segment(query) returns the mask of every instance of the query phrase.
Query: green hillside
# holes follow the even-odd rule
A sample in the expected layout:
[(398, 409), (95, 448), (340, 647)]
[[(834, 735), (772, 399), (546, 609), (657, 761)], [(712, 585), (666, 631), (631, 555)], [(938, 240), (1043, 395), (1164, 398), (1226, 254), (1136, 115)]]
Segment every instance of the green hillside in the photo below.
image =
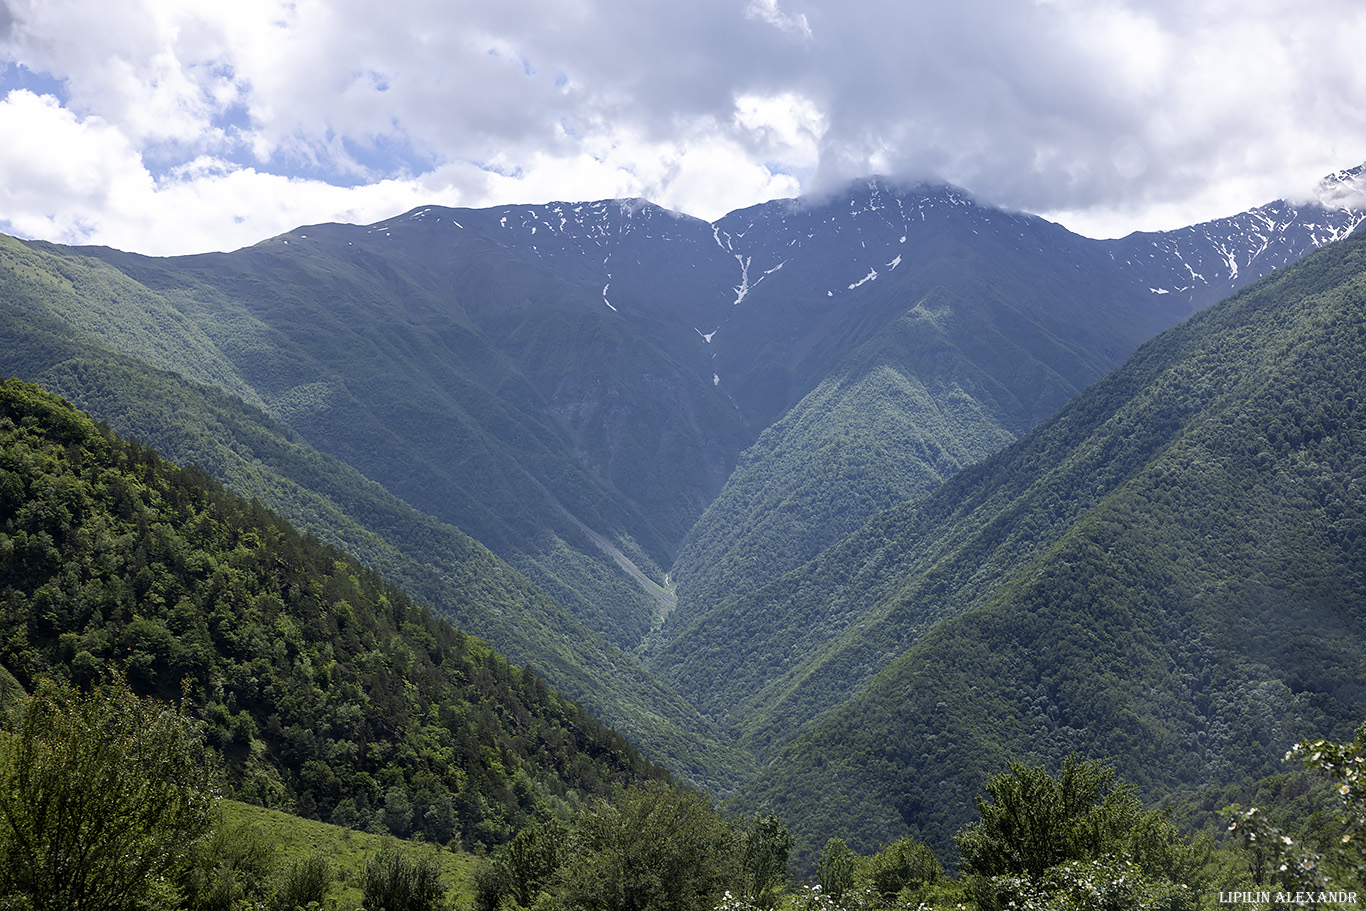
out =
[(443, 850), (436, 846), (395, 845), (393, 838), (340, 827), (233, 800), (220, 801), (221, 829), (228, 834), (247, 833), (262, 846), (267, 857), (268, 872), (278, 878), (282, 871), (311, 857), (326, 859), (333, 879), (328, 895), (340, 909), (356, 909), (363, 906), (361, 884), (366, 862), (387, 850), (401, 849), (416, 857), (429, 857), (436, 862), (449, 889), (446, 897), (460, 907), (472, 899), (472, 881), (477, 860), (474, 855), (462, 851)]
[(4, 725), (3, 719), (7, 718), (10, 712), (21, 706), (28, 695), (22, 686), (7, 669), (0, 665), (0, 725)]
[[(556, 689), (585, 704), (595, 715), (624, 733), (656, 760), (694, 781), (730, 788), (743, 774), (749, 760), (725, 744), (687, 702), (652, 679), (637, 663), (460, 530), (413, 508), (347, 465), (317, 452), (292, 429), (225, 392), (151, 367), (48, 315), (49, 288), (83, 267), (94, 271), (101, 281), (117, 282), (119, 274), (105, 265), (0, 238), (0, 260), (13, 268), (0, 270), (0, 361), (7, 372), (55, 391), (126, 436), (140, 440), (179, 463), (200, 465), (241, 495), (255, 498), (299, 527), (313, 529), (321, 539), (353, 554), (466, 630), (473, 631), (518, 664), (533, 664)], [(190, 377), (194, 358), (178, 365)]]
[[(951, 480), (925, 501), (885, 513), (809, 565), (706, 620), (713, 632), (689, 673), (714, 678), (750, 673), (730, 687), (759, 694), (739, 701), (730, 721), (768, 763), (738, 803), (784, 813), (811, 850), (830, 831), (848, 831), (860, 845), (876, 845), (907, 830), (935, 839), (968, 819), (984, 779), (1012, 755), (1053, 763), (1071, 751), (1114, 758), (1118, 772), (1150, 799), (1166, 791), (1269, 775), (1300, 736), (1347, 737), (1366, 713), (1366, 418), (1358, 390), (1366, 388), (1366, 238), (1357, 236), (1315, 254), (1159, 337), (1019, 443)], [(785, 655), (750, 672), (737, 652)], [(770, 637), (781, 616), (785, 651), (752, 642)]]
[(474, 846), (500, 844), (529, 822), (625, 784), (663, 775), (614, 732), (549, 689), (536, 673), (510, 665), (482, 642), (460, 632), (347, 556), (298, 532), (262, 507), (228, 493), (202, 470), (174, 468), (143, 446), (116, 438), (64, 402), (29, 384), (7, 379), (0, 386), (0, 662), (29, 690), (42, 674), (88, 683), (112, 666), (121, 667), (138, 690), (165, 698), (184, 698), (227, 764), (231, 793), (256, 803), (359, 828)]
[[(378, 231), (339, 226), (310, 226), (232, 254), (158, 259), (91, 250), (129, 278), (157, 293), (210, 340), (273, 414), (317, 449), (346, 463), (415, 507), (466, 532), (530, 578), (589, 627), (625, 649), (637, 645), (656, 621), (662, 602), (637, 576), (661, 583), (676, 542), (720, 486), (740, 448), (751, 439), (726, 399), (658, 337), (666, 329), (619, 319), (599, 297), (529, 257), (473, 231), (444, 232), (422, 220), (407, 217)], [(100, 335), (130, 354), (114, 327)]]
[[(457, 307), (439, 306), (432, 294), (393, 274), (374, 274), (365, 261), (341, 262), (316, 249), (258, 247), (235, 253), (161, 261), (103, 250), (84, 251), (71, 262), (47, 247), (22, 248), (12, 242), (4, 252), (11, 278), (4, 296), (27, 309), (53, 316), (124, 353), (260, 404), (317, 449), (339, 459), (426, 512), (461, 528), (523, 571), (600, 633), (624, 643), (640, 638), (652, 622), (654, 604), (591, 543), (563, 511), (604, 532), (621, 533), (626, 506), (619, 495), (578, 466), (560, 433), (539, 415), (536, 394)], [(658, 559), (666, 552), (636, 518), (637, 532)], [(105, 255), (116, 269), (88, 256), (89, 252)], [(69, 280), (55, 284), (43, 279), (56, 274)]]
[[(769, 428), (745, 454), (721, 494), (688, 534), (674, 568), (680, 602), (677, 620), (695, 619), (704, 611), (770, 582), (853, 532), (876, 513), (928, 493), (959, 470), (1001, 449), (1115, 365), (1094, 351), (1094, 339), (1064, 340), (1056, 322), (1039, 318), (1017, 302), (1039, 292), (1023, 281), (985, 281), (966, 265), (952, 273), (939, 266), (883, 291), (867, 305), (894, 315), (872, 337), (842, 355), (827, 377)], [(1054, 312), (1079, 307), (1093, 289), (1063, 284), (1049, 305)], [(1115, 349), (1136, 346), (1143, 336), (1124, 338), (1117, 331), (1107, 340)]]

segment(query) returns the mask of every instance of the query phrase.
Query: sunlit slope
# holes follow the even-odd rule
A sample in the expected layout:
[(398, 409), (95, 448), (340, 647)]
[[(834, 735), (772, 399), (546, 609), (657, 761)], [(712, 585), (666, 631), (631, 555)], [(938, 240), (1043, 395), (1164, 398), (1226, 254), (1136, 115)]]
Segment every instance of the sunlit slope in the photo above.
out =
[(222, 756), (225, 789), (241, 799), (315, 818), (407, 837), (493, 848), (528, 824), (590, 794), (607, 795), (622, 785), (664, 776), (615, 732), (549, 689), (537, 673), (512, 666), (484, 643), (457, 630), (347, 555), (298, 531), (260, 505), (226, 491), (202, 469), (174, 467), (143, 446), (121, 439), (64, 401), (36, 386), (9, 378), (0, 384), (0, 664), (31, 692), (45, 675), (87, 686), (115, 668), (139, 694), (175, 701), (196, 720), (209, 746)]

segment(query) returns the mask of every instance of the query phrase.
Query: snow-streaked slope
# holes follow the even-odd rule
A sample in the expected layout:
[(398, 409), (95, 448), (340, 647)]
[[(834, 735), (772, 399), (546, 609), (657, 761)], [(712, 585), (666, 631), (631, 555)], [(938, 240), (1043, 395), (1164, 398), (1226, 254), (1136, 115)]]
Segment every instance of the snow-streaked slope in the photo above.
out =
[(1120, 240), (1103, 242), (1122, 274), (1156, 296), (1170, 295), (1188, 302), (1192, 310), (1199, 310), (1317, 249), (1345, 237), (1366, 221), (1366, 165), (1325, 177), (1313, 199), (1303, 201), (1279, 200), (1232, 216), (1166, 232), (1132, 234)]

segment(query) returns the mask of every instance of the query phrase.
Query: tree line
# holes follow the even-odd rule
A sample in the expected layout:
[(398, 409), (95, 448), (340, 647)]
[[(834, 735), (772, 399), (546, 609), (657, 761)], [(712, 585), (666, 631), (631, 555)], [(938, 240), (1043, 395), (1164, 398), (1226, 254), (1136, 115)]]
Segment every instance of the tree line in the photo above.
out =
[[(1014, 764), (988, 781), (978, 804), (979, 818), (955, 834), (959, 867), (951, 876), (931, 850), (912, 838), (901, 838), (870, 857), (859, 857), (838, 837), (830, 839), (814, 870), (814, 883), (796, 883), (789, 875), (791, 836), (777, 816), (733, 817), (700, 792), (657, 780), (584, 804), (574, 815), (537, 821), (481, 860), (472, 879), (473, 905), (479, 911), (775, 911), (869, 911), (873, 909), (1054, 909), (1157, 909), (1187, 911), (1216, 907), (1227, 895), (1268, 896), (1265, 904), (1284, 903), (1291, 894), (1319, 908), (1348, 907), (1366, 893), (1366, 729), (1364, 724), (1351, 742), (1305, 741), (1292, 754), (1330, 781), (1337, 796), (1337, 818), (1317, 840), (1291, 836), (1278, 829), (1264, 810), (1229, 807), (1229, 836), (1220, 846), (1208, 835), (1187, 837), (1161, 812), (1146, 809), (1105, 763), (1070, 756), (1057, 770)], [(255, 836), (223, 827), (215, 811), (223, 768), (184, 707), (137, 696), (123, 676), (110, 672), (86, 690), (48, 678), (10, 711), (9, 732), (0, 734), (0, 908), (63, 911), (166, 909), (286, 911), (336, 907), (328, 858), (316, 854), (275, 869)], [(387, 849), (369, 858), (361, 878), (364, 908), (374, 911), (442, 911), (451, 907), (449, 884), (428, 854)]]

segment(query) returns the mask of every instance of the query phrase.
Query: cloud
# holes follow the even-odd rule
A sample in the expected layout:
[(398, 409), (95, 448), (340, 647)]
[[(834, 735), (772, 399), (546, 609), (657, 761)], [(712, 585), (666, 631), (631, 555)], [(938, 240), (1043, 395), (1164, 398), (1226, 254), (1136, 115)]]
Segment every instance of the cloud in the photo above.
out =
[(780, 10), (776, 0), (751, 0), (745, 8), (745, 14), (747, 18), (759, 19), (784, 31), (792, 32), (808, 39), (812, 37), (811, 29), (805, 14), (789, 15)]
[(340, 187), (322, 181), (282, 177), (204, 156), (158, 178), (151, 175), (131, 142), (119, 129), (96, 118), (81, 119), (62, 107), (56, 98), (19, 90), (0, 100), (0, 134), (11, 138), (0, 146), (0, 211), (7, 231), (74, 244), (105, 244), (157, 255), (241, 247), (300, 224), (328, 220), (373, 222), (425, 202), (443, 202), (441, 190), (414, 181), (382, 181), (354, 187)]
[(82, 121), (61, 106), (54, 96), (41, 96), (19, 89), (0, 101), (0, 134), (8, 138), (0, 147), (0, 211), (16, 231), (46, 237), (54, 228), (61, 239), (82, 240), (92, 214), (119, 206), (131, 193), (146, 192), (151, 182), (130, 142), (116, 129), (97, 119)]
[(638, 194), (707, 218), (769, 197), (827, 188), (870, 172), (959, 183), (985, 200), (1050, 216), (1092, 233), (1175, 226), (1265, 202), (1366, 158), (1366, 73), (1355, 62), (1366, 36), (1366, 11), (1345, 0), (1305, 6), (1280, 0), (1161, 0), (1140, 4), (1094, 0), (967, 0), (954, 4), (884, 0), (698, 0), (689, 4), (595, 0), (388, 0), (246, 0), (230, 5), (153, 0), (0, 0), (0, 85), (6, 117), (26, 123), (26, 140), (1, 151), (0, 217), (21, 232), (65, 231), (60, 240), (100, 237), (116, 245), (199, 243), (218, 249), (243, 242), (246, 228), (270, 232), (383, 207), (376, 219), (423, 202), (491, 203)]

